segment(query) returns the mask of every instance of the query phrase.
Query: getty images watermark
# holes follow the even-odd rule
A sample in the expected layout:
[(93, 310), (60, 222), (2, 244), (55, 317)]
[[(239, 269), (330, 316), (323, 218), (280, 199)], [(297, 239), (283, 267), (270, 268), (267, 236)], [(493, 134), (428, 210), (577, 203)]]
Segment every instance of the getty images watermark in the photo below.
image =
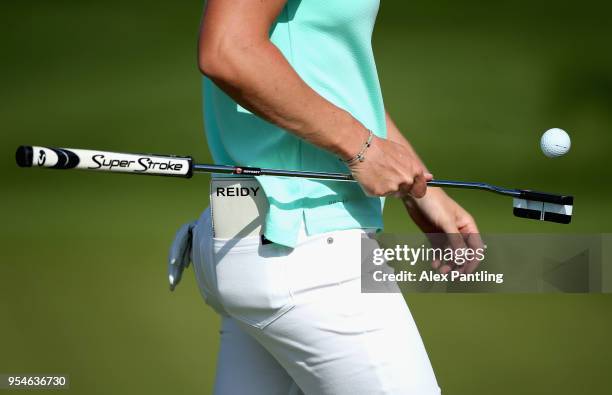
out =
[(558, 292), (575, 293), (593, 293), (612, 292), (612, 234), (503, 234), (467, 235), (423, 234), (404, 235), (382, 234), (375, 237), (364, 237), (361, 244), (362, 264), (361, 282), (363, 292), (429, 292), (550, 293)]
[[(391, 261), (408, 265), (413, 268), (423, 262), (431, 263), (429, 269), (436, 269), (419, 271), (402, 269), (392, 272), (386, 271), (381, 268), (372, 273), (373, 281), (430, 282), (494, 282), (498, 284), (503, 283), (503, 273), (490, 273), (486, 271), (471, 271), (476, 268), (485, 260), (486, 245), (474, 248), (466, 247), (428, 247), (423, 244), (417, 247), (413, 247), (406, 244), (398, 245), (393, 248), (384, 248), (380, 247), (372, 249), (372, 265), (381, 266)], [(445, 265), (450, 271), (442, 270)]]

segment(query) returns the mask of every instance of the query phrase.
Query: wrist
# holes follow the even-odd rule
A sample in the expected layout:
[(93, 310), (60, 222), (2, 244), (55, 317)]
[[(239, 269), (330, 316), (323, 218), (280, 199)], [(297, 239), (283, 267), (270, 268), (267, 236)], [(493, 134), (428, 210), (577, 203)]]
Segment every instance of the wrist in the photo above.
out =
[(417, 207), (425, 202), (429, 200), (434, 199), (445, 196), (447, 196), (443, 189), (439, 187), (428, 187), (425, 195), (421, 198), (416, 198), (410, 195), (402, 196), (402, 200), (404, 204), (408, 208), (413, 208)]
[(359, 122), (349, 115), (349, 119), (345, 126), (343, 127), (335, 134), (336, 138), (332, 150), (338, 157), (344, 161), (350, 160), (358, 154), (369, 137), (370, 131)]
[(348, 160), (342, 159), (341, 159), (346, 165), (350, 167), (352, 165), (359, 162), (363, 162), (365, 159), (366, 152), (370, 147), (372, 143), (374, 136), (372, 131), (368, 131), (368, 135), (367, 139), (363, 144), (359, 152)]

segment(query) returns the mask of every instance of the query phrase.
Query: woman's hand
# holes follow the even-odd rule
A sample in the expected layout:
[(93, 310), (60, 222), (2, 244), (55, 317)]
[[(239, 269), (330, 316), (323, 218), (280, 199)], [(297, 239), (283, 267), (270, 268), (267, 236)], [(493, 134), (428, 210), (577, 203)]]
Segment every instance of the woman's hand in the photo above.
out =
[(411, 196), (418, 198), (425, 196), (427, 189), (427, 182), (434, 177), (427, 172), (421, 161), (410, 147), (387, 140), (374, 137), (370, 146), (364, 153), (365, 158), (364, 162), (356, 161), (349, 166), (354, 178), (358, 181), (367, 194), (373, 196), (394, 196), (398, 197)]
[[(441, 188), (428, 188), (427, 193), (423, 198), (408, 197), (403, 199), (406, 208), (410, 216), (423, 232), (427, 234), (434, 247), (449, 248), (455, 250), (469, 248), (474, 250), (484, 247), (476, 224), (471, 215), (451, 198)], [(447, 273), (452, 270), (457, 270), (463, 273), (472, 273), (478, 265), (478, 260), (473, 260), (460, 265), (435, 260), (432, 264), (434, 269), (438, 269), (442, 273)]]

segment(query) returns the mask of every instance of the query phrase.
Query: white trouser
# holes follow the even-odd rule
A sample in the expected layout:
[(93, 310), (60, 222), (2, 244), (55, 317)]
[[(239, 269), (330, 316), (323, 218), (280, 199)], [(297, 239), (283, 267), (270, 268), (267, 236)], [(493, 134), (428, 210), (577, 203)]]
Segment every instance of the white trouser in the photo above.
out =
[(311, 236), (301, 235), (298, 247), (291, 249), (274, 244), (262, 244), (258, 236), (225, 240), (213, 238), (210, 210), (205, 210), (194, 230), (193, 261), (198, 284), (205, 300), (223, 316), (215, 389), (215, 395), (277, 394), (355, 395), (394, 394), (426, 395), (441, 394), (417, 328), (401, 293), (367, 294), (360, 291), (360, 244), (364, 231), (355, 229)]

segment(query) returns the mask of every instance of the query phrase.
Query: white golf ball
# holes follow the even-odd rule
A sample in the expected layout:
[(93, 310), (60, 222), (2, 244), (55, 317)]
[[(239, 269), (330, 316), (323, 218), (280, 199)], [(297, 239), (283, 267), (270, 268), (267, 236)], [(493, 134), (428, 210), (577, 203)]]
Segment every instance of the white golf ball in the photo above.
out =
[(553, 128), (548, 130), (542, 135), (540, 143), (541, 149), (544, 154), (545, 155), (550, 158), (557, 157), (561, 156), (567, 153), (570, 149), (571, 145), (571, 141), (569, 136), (567, 132), (561, 129), (557, 128)]

